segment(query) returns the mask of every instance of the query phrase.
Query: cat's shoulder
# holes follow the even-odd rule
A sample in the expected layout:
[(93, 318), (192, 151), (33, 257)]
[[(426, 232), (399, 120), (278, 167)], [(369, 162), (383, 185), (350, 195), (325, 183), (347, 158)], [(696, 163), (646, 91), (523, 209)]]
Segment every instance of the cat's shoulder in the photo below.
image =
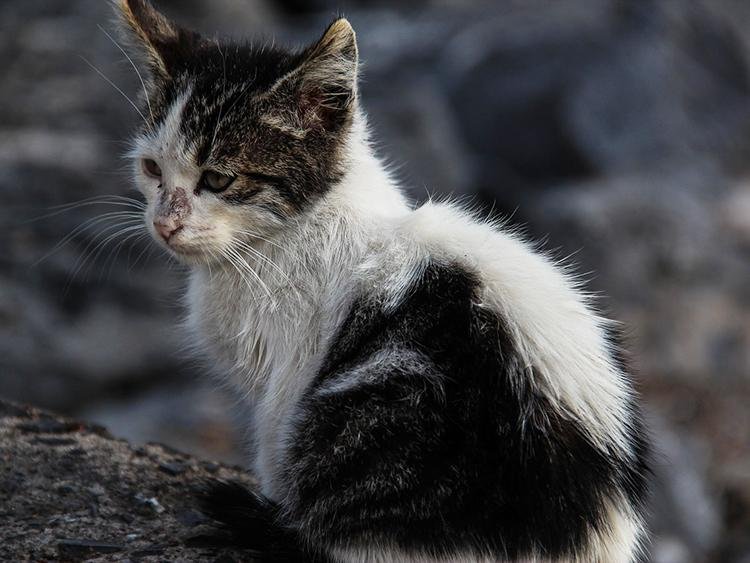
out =
[(506, 292), (515, 288), (527, 295), (537, 293), (554, 296), (563, 293), (567, 295), (579, 294), (579, 285), (571, 274), (568, 266), (560, 263), (541, 250), (540, 245), (528, 241), (519, 227), (511, 227), (508, 221), (487, 218), (456, 203), (429, 201), (400, 218), (399, 228), (405, 238), (413, 242), (420, 251), (416, 254), (423, 254), (446, 263), (454, 263), (474, 274), (489, 293)]

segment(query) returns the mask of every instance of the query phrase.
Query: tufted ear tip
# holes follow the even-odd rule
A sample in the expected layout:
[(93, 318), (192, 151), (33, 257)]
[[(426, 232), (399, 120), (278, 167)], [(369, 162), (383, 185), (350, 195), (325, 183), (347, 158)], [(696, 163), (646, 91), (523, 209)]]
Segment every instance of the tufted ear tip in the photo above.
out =
[(161, 13), (147, 0), (111, 0), (117, 14), (122, 32), (131, 39), (130, 43), (134, 46), (148, 65), (154, 77), (165, 79), (171, 75), (171, 67), (176, 62), (174, 54), (180, 51), (176, 46), (188, 36), (182, 30)]
[(330, 24), (319, 41), (312, 48), (310, 54), (310, 58), (322, 57), (329, 56), (343, 59), (356, 66), (358, 57), (358, 52), (356, 38), (356, 34), (350, 22), (345, 18), (339, 18)]
[(344, 18), (339, 18), (330, 24), (319, 40), (308, 48), (302, 68), (306, 81), (316, 85), (324, 90), (336, 90), (341, 94), (347, 91), (353, 99), (356, 94), (358, 63), (358, 52), (355, 32), (349, 21)]
[(352, 47), (356, 48), (356, 34), (351, 24), (347, 19), (342, 17), (332, 22), (324, 34), (322, 40), (326, 40), (339, 49), (343, 49), (348, 47)]
[(112, 0), (116, 10), (125, 24), (126, 24), (136, 33), (145, 37), (161, 38), (173, 37), (177, 35), (177, 28), (147, 0)]

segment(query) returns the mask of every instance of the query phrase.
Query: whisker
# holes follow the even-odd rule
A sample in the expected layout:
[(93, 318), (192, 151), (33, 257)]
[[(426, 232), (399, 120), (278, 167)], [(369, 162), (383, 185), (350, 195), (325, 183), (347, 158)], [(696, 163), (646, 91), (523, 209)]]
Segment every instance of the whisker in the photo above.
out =
[(89, 198), (75, 202), (53, 206), (47, 208), (53, 211), (44, 215), (28, 219), (24, 223), (26, 224), (53, 217), (72, 210), (95, 205), (109, 205), (127, 207), (140, 210), (146, 210), (146, 204), (137, 200), (130, 198), (126, 198), (123, 196), (109, 196), (114, 197), (122, 198), (122, 200), (110, 200), (98, 198)]
[(263, 237), (255, 232), (243, 230), (236, 231), (241, 234), (245, 234), (249, 236), (263, 241), (284, 251), (285, 247), (273, 241)]
[[(118, 237), (123, 234), (131, 232), (135, 230), (140, 230), (145, 228), (143, 224), (139, 223), (135, 224), (121, 223), (117, 226), (122, 226), (123, 228), (121, 230), (111, 234), (103, 241), (105, 245), (114, 239)], [(94, 257), (95, 261), (98, 255), (98, 254)], [(99, 252), (104, 249), (100, 248)]]
[(235, 259), (227, 253), (225, 249), (221, 249), (220, 252), (221, 254), (232, 267), (240, 276), (243, 280), (250, 291), (253, 296), (254, 294), (253, 288), (249, 279), (245, 275), (242, 269), (235, 261)]
[(252, 291), (252, 285), (250, 281), (245, 274), (245, 269), (241, 267), (239, 261), (234, 253), (229, 248), (225, 248), (222, 253), (229, 261), (241, 276), (246, 283)]
[(135, 110), (141, 117), (144, 123), (151, 129), (150, 125), (148, 121), (136, 104), (127, 96), (124, 91), (120, 88), (100, 70), (83, 56), (79, 55), (80, 58), (126, 99)]
[[(109, 234), (113, 232), (118, 233), (115, 229), (126, 228), (143, 228), (139, 221), (129, 220), (110, 224), (101, 229), (86, 245), (79, 259), (82, 258), (85, 260), (89, 258), (93, 252), (99, 248), (101, 244), (109, 241)], [(103, 240), (100, 237), (106, 236), (107, 234), (107, 238)], [(92, 253), (88, 253), (90, 249)]]
[[(120, 230), (110, 234), (103, 240), (98, 243), (91, 252), (90, 256), (92, 264), (97, 262), (97, 260), (108, 244), (120, 236), (143, 228), (143, 225), (131, 225), (129, 226), (124, 226)], [(106, 268), (107, 262), (106, 260), (102, 268)], [(101, 273), (100, 278), (101, 280)]]
[[(70, 275), (65, 290), (65, 294), (68, 291), (73, 281), (77, 276), (79, 272), (86, 264), (94, 252), (104, 244), (105, 245), (112, 239), (108, 237), (106, 240), (102, 241), (92, 240), (86, 246), (83, 252), (76, 261), (73, 272)], [(114, 229), (122, 228), (121, 231), (117, 231), (117, 234), (121, 234), (129, 230), (143, 227), (140, 225), (134, 225), (127, 223), (117, 223), (105, 227), (99, 234), (101, 235)], [(123, 227), (128, 224), (130, 226)]]
[[(129, 234), (116, 244), (112, 252), (105, 261), (104, 268), (107, 268), (107, 262), (109, 265), (107, 276), (107, 280), (111, 276), (113, 269), (117, 261), (118, 256), (125, 244), (134, 239), (143, 236), (144, 233), (140, 230), (137, 230)], [(145, 227), (141, 228), (145, 230)]]
[(272, 293), (268, 287), (263, 281), (261, 277), (255, 271), (245, 260), (242, 256), (237, 253), (233, 248), (229, 247), (225, 249), (228, 255), (233, 256), (237, 260), (241, 266), (245, 266), (243, 269), (253, 275), (253, 276), (261, 287), (267, 294), (273, 306), (277, 305), (276, 304)]
[(287, 282), (291, 282), (291, 281), (285, 272), (281, 268), (281, 267), (265, 255), (259, 251), (247, 244), (237, 240), (233, 240), (232, 242), (237, 245), (238, 248), (246, 251), (275, 269), (276, 271), (284, 277)]
[(136, 258), (136, 260), (132, 267), (134, 267), (140, 262), (141, 258), (145, 255), (145, 261), (147, 262), (152, 255), (155, 250), (155, 245), (151, 244), (147, 244), (144, 248), (139, 254)]
[(144, 95), (149, 111), (151, 117), (152, 123), (156, 122), (147, 91), (143, 78), (136, 65), (128, 54), (120, 45), (101, 25), (97, 24), (97, 26), (123, 54), (125, 56), (135, 72), (140, 82), (143, 89)]
[(142, 221), (142, 215), (139, 213), (122, 211), (108, 213), (88, 219), (79, 225), (66, 235), (48, 252), (31, 265), (33, 268), (54, 254), (58, 251), (75, 237), (89, 228), (112, 219), (119, 218), (128, 219), (133, 222), (138, 222)]
[(128, 250), (127, 259), (127, 264), (128, 270), (132, 269), (131, 259), (132, 259), (133, 252), (136, 247), (136, 243), (144, 239), (148, 239), (150, 235), (148, 229), (144, 228), (143, 232), (137, 234), (135, 239)]

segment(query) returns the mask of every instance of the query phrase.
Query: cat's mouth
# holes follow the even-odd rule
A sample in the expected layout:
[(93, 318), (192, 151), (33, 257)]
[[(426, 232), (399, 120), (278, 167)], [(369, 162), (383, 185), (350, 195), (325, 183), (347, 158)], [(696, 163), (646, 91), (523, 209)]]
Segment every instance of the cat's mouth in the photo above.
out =
[(153, 238), (158, 244), (177, 257), (192, 258), (199, 258), (205, 255), (206, 244), (205, 240), (196, 240), (195, 233), (200, 232), (202, 236), (209, 228), (201, 228), (189, 227), (186, 225), (181, 225), (166, 236), (156, 228), (152, 234)]
[(182, 239), (181, 233), (176, 233), (167, 240), (161, 237), (155, 236), (153, 237), (157, 243), (171, 254), (177, 258), (192, 259), (196, 259), (200, 258), (204, 255), (204, 251), (200, 245), (183, 240)]

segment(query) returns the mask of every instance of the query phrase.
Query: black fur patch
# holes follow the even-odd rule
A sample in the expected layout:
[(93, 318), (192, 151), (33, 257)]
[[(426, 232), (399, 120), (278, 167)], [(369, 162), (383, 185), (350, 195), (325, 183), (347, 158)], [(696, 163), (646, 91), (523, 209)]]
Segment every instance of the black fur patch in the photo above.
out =
[(375, 299), (363, 299), (355, 305), (312, 388), (303, 401), (303, 415), (296, 425), (296, 436), (289, 456), (286, 477), (291, 492), (285, 512), (290, 524), (300, 529), (304, 537), (330, 545), (392, 544), (404, 550), (449, 555), (456, 550), (516, 558), (536, 549), (550, 557), (570, 555), (583, 545), (590, 531), (602, 527), (602, 499), (624, 494), (638, 513), (646, 489), (644, 449), (640, 421), (636, 421), (632, 438), (639, 462), (631, 466), (618, 451), (603, 452), (594, 445), (578, 422), (562, 417), (529, 383), (529, 374), (499, 317), (475, 302), (476, 278), (453, 264), (432, 264), (396, 311), (385, 312)]
[(284, 527), (280, 521), (278, 507), (259, 493), (240, 483), (234, 482), (215, 481), (204, 485), (198, 496), (204, 514), (220, 524), (222, 528), (231, 535), (232, 543), (256, 552), (258, 560), (283, 562), (304, 561), (324, 563), (326, 559), (307, 550), (299, 543), (299, 536), (295, 532)]

